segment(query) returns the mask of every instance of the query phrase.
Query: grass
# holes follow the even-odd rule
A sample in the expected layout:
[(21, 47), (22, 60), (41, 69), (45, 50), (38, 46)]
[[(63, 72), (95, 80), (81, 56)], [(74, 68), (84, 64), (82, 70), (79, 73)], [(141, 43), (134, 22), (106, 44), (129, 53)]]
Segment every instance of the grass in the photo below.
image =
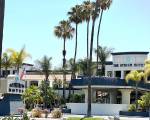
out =
[(70, 117), (66, 120), (104, 120), (101, 118), (93, 118), (91, 117), (87, 118), (75, 117)]

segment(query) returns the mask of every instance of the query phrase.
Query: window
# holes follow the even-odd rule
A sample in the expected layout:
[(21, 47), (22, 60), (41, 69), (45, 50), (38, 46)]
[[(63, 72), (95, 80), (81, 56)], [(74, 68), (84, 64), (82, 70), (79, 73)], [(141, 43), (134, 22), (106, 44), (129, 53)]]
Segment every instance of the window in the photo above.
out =
[(16, 92), (18, 92), (18, 89), (16, 89)]
[(15, 89), (12, 89), (12, 92), (15, 92)]
[(107, 71), (107, 75), (108, 77), (112, 77), (112, 71)]
[(30, 86), (35, 85), (33, 86), (38, 86), (38, 81), (31, 81), (30, 84)]
[(19, 90), (19, 93), (21, 93), (21, 90)]
[(16, 72), (16, 70), (13, 70), (13, 74), (17, 73)]
[(9, 92), (11, 92), (11, 89), (9, 87)]
[(114, 64), (114, 67), (118, 67), (118, 64)]

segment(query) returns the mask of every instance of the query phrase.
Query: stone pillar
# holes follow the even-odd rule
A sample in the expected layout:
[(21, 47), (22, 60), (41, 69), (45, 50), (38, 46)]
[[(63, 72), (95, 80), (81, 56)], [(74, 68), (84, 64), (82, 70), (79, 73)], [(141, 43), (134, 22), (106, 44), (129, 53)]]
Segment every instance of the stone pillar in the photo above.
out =
[(117, 95), (116, 91), (111, 91), (110, 94), (110, 104), (116, 104), (116, 93)]
[(124, 79), (125, 75), (124, 77), (124, 71), (121, 71), (121, 79)]
[(122, 104), (130, 104), (130, 95), (132, 91), (131, 89), (120, 89), (120, 90), (122, 94)]
[(85, 96), (85, 103), (88, 103), (88, 89), (83, 89)]

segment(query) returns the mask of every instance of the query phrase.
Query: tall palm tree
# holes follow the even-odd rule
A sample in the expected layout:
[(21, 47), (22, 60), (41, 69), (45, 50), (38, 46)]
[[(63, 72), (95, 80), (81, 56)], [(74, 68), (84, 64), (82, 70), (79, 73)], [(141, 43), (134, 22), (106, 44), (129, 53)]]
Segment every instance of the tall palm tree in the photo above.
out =
[[(74, 29), (71, 25), (69, 21), (61, 20), (63, 21), (60, 21), (58, 26), (55, 27), (54, 32), (55, 36), (59, 38), (62, 38), (64, 42), (63, 47), (63, 72), (64, 70), (63, 75), (64, 82), (62, 83), (66, 83), (66, 73), (65, 72), (66, 60), (65, 55), (66, 57), (66, 41), (67, 39), (71, 39), (73, 37)], [(66, 84), (63, 84), (63, 96), (65, 99), (65, 90), (64, 85)]]
[[(75, 46), (74, 61), (74, 68), (75, 66), (77, 51), (78, 37), (78, 24), (82, 22), (82, 15), (81, 17), (82, 10), (82, 6), (80, 5), (75, 5), (77, 6), (70, 8), (72, 9), (68, 12), (69, 18), (69, 20), (73, 23), (75, 23), (76, 28), (75, 26), (76, 31), (76, 35)], [(75, 78), (75, 74), (72, 70), (72, 77)]]
[(130, 80), (137, 82), (136, 83), (136, 94), (135, 98), (136, 106), (136, 110), (137, 112), (138, 104), (137, 100), (138, 98), (138, 85), (140, 81), (141, 81), (144, 76), (144, 74), (145, 73), (136, 71), (132, 71), (128, 74), (127, 74), (126, 78), (125, 78), (127, 82)]
[(15, 67), (17, 71), (17, 75), (19, 75), (19, 70), (23, 63), (26, 58), (31, 57), (25, 50), (25, 47), (24, 47), (19, 51), (17, 51), (13, 49), (9, 48), (7, 51), (9, 53), (10, 53), (11, 58), (13, 62), (13, 64)]
[[(95, 50), (96, 56), (97, 54), (100, 61), (101, 67), (100, 75), (104, 76), (105, 74), (105, 67), (106, 59), (109, 57), (113, 50), (112, 48), (108, 48), (104, 46), (105, 47), (101, 46), (98, 46), (97, 50), (96, 48)], [(97, 70), (97, 72), (98, 72), (98, 71)]]
[(90, 0), (88, 1), (84, 1), (82, 6), (83, 8), (83, 13), (82, 11), (83, 17), (82, 16), (83, 21), (86, 21), (87, 25), (87, 68), (90, 66), (88, 64), (89, 60), (88, 62), (89, 56), (89, 26), (90, 20), (94, 7), (93, 3), (90, 2)]
[(4, 19), (4, 14), (5, 4), (5, 0), (0, 0), (0, 79), (1, 77), (1, 64), (2, 50), (2, 45), (3, 37), (3, 33)]
[[(100, 10), (99, 8), (100, 11), (98, 12), (100, 12), (100, 16), (99, 21), (97, 35), (97, 49), (98, 51), (99, 43), (99, 36), (101, 24), (103, 14), (104, 13), (102, 12), (108, 8), (108, 10), (112, 2), (112, 0), (100, 0), (99, 3)], [(97, 76), (98, 74), (98, 58), (99, 58), (97, 53)]]
[(2, 62), (2, 66), (5, 70), (5, 79), (8, 75), (8, 68), (10, 68), (13, 64), (13, 62), (11, 58), (8, 54), (9, 53), (5, 52), (3, 54), (1, 64)]
[(98, 11), (99, 11), (98, 8), (98, 4), (99, 6), (98, 2), (100, 1), (96, 0), (96, 2), (93, 14), (92, 19), (92, 28), (91, 33), (90, 48), (90, 55), (89, 64), (88, 73), (89, 77), (88, 84), (88, 100), (87, 115), (88, 117), (91, 116), (91, 76), (92, 68), (91, 70), (92, 60), (92, 56), (93, 48), (94, 34), (95, 23)]

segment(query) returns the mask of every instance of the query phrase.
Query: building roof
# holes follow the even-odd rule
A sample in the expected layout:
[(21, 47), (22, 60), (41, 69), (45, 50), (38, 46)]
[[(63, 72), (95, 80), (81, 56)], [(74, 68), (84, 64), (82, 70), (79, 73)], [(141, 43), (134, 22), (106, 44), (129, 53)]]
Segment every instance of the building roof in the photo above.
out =
[(25, 63), (21, 64), (24, 65), (31, 66), (35, 66), (33, 64)]
[[(128, 83), (123, 79), (116, 78), (106, 77), (92, 77), (91, 81), (91, 85), (94, 86), (116, 86), (117, 89), (117, 86), (127, 87), (131, 86), (129, 87), (135, 87), (135, 82), (133, 81), (129, 81)], [(75, 87), (78, 86), (82, 88), (83, 86), (87, 86), (88, 84), (88, 80), (90, 80), (86, 77), (83, 77), (79, 79), (75, 79), (71, 80), (71, 85)], [(140, 88), (146, 89), (150, 90), (150, 84), (148, 83), (140, 82), (139, 85)]]
[(135, 54), (142, 54), (146, 55), (150, 52), (117, 52), (113, 53), (110, 54), (114, 55), (122, 55)]
[[(45, 78), (45, 76), (43, 75), (24, 75), (22, 79), (25, 80), (33, 81), (36, 80), (44, 80)], [(57, 74), (59, 75), (55, 74), (57, 75), (51, 75), (49, 76), (49, 80), (54, 80), (55, 79), (59, 80), (63, 80), (63, 75)], [(70, 81), (71, 79), (71, 73), (70, 75), (66, 75), (66, 81)]]

